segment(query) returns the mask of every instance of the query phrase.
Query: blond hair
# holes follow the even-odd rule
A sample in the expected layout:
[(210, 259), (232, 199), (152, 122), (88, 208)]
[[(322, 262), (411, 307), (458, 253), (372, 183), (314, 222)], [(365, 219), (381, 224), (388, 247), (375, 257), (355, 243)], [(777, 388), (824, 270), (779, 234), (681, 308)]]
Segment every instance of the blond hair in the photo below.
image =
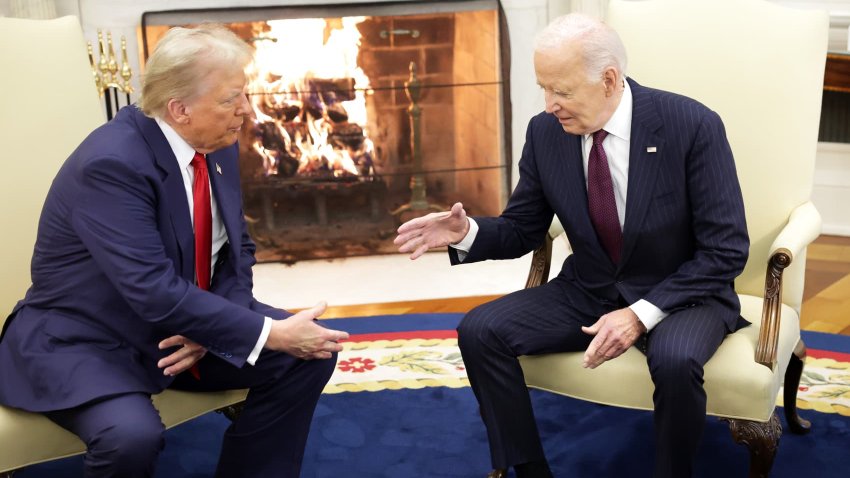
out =
[(168, 103), (172, 99), (190, 99), (204, 92), (205, 80), (213, 71), (236, 67), (244, 68), (251, 60), (253, 56), (252, 49), (230, 30), (219, 24), (205, 24), (195, 28), (176, 27), (169, 30), (158, 43), (153, 53), (147, 62), (142, 80), (142, 95), (137, 104), (144, 114), (150, 117), (163, 117)]
[(583, 14), (573, 13), (556, 18), (536, 36), (535, 51), (557, 49), (570, 42), (580, 42), (585, 67), (588, 80), (594, 83), (602, 81), (602, 72), (609, 67), (614, 67), (622, 77), (626, 75), (627, 58), (625, 48), (618, 34), (611, 27), (599, 20)]

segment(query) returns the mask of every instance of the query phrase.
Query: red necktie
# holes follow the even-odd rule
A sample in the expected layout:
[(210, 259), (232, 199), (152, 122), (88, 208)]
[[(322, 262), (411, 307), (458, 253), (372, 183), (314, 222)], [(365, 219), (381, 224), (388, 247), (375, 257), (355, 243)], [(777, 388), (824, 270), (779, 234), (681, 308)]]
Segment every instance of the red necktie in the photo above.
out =
[[(211, 265), (212, 225), (211, 204), (208, 171), (204, 154), (196, 152), (191, 163), (194, 169), (193, 192), (193, 210), (195, 237), (195, 264), (197, 284), (199, 288), (206, 290), (210, 288)], [(201, 379), (197, 363), (190, 368), (190, 373), (197, 379)]]
[(619, 221), (611, 176), (607, 158), (602, 143), (608, 132), (600, 130), (593, 134), (593, 145), (590, 153), (588, 165), (588, 180), (587, 189), (589, 214), (599, 240), (615, 264), (619, 262), (622, 239), (622, 233)]
[(191, 163), (194, 170), (193, 193), (193, 202), (195, 241), (195, 262), (197, 283), (198, 287), (204, 290), (208, 290), (210, 285), (211, 265), (212, 228), (211, 204), (208, 171), (204, 155), (196, 152)]

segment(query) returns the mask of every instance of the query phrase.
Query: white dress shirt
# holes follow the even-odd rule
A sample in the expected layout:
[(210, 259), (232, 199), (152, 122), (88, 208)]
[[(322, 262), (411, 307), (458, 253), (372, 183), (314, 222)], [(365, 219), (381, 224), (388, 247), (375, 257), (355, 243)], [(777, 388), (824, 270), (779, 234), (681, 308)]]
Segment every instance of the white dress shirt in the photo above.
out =
[[(620, 103), (615, 111), (603, 128), (608, 134), (603, 141), (603, 145), (611, 174), (619, 222), (622, 230), (624, 226), (628, 185), (629, 153), (631, 124), (633, 103), (631, 91), (628, 83), (624, 81), (624, 90)], [(649, 331), (668, 315), (653, 304), (642, 298), (629, 306)], [(471, 247), (479, 228), (473, 219), (469, 218), (470, 229), (467, 235), (459, 243), (450, 246), (458, 250), (459, 258), (462, 262)], [(587, 170), (590, 152), (593, 143), (592, 134), (588, 134), (583, 137), (582, 147), (584, 174), (587, 182)]]
[[(155, 118), (177, 160), (182, 176), (192, 222), (194, 227), (194, 210), (193, 191), (194, 169), (190, 164), (196, 152), (173, 128), (160, 118)], [(215, 197), (210, 186), (212, 222), (212, 252), (210, 261), (211, 279), (218, 256), (221, 248), (227, 241), (226, 231), (218, 209)], [(247, 360), (249, 364), (254, 365), (261, 352), (270, 332), (272, 319), (266, 316), (262, 330), (258, 340)]]

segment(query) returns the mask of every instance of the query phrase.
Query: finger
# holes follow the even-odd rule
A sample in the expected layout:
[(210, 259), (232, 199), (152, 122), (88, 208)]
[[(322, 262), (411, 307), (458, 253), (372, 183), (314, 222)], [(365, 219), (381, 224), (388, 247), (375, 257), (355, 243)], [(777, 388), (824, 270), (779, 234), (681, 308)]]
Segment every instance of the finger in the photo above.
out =
[(408, 232), (400, 234), (394, 239), (393, 243), (397, 245), (409, 242), (422, 234), (422, 230), (418, 228)]
[(463, 206), (461, 202), (456, 202), (452, 207), (450, 211), (450, 214), (458, 218), (463, 217), (461, 216), (465, 213), (464, 212)]
[(315, 359), (328, 359), (332, 357), (332, 353), (328, 352), (321, 351), (313, 353), (310, 357), (305, 358), (308, 359), (312, 358)]
[(605, 335), (596, 335), (589, 345), (585, 353), (583, 360), (583, 366), (587, 368), (594, 368), (603, 362), (604, 362), (604, 354), (603, 350), (607, 347), (605, 338)]
[(192, 353), (187, 352), (187, 347), (183, 347), (163, 358), (159, 360), (157, 364), (159, 368), (166, 368), (175, 364), (184, 359)]
[(165, 368), (163, 372), (166, 375), (174, 376), (184, 371), (189, 369), (196, 361), (193, 357), (188, 357), (170, 366)]
[(321, 301), (312, 307), (302, 310), (289, 318), (293, 318), (307, 320), (312, 320), (317, 318), (322, 315), (325, 311), (327, 307), (327, 302)]
[(594, 369), (596, 368), (603, 363), (604, 363), (604, 360), (597, 360), (599, 359), (592, 361), (584, 365), (585, 368)]
[(397, 228), (397, 233), (400, 235), (407, 233), (413, 230), (422, 227), (422, 223), (426, 222), (428, 219), (428, 215), (412, 219), (404, 223)]
[(327, 302), (323, 301), (320, 301), (310, 309), (312, 312), (314, 318), (320, 317), (326, 311), (327, 307)]
[(593, 355), (586, 353), (583, 359), (583, 367), (593, 369), (605, 361), (604, 357), (597, 354), (593, 354)]
[(614, 359), (618, 357), (624, 353), (624, 350), (617, 347), (618, 348), (614, 348), (607, 353), (604, 357), (606, 361)]
[(606, 321), (606, 316), (602, 315), (595, 323), (588, 327), (583, 326), (581, 329), (584, 332), (591, 335), (595, 335), (599, 332)]
[(583, 362), (585, 365), (593, 360), (597, 354), (597, 350), (599, 346), (599, 341), (595, 337), (589, 345), (585, 353), (583, 358)]
[(399, 252), (404, 253), (410, 252), (415, 250), (419, 246), (420, 242), (415, 238), (405, 242), (403, 245), (399, 246)]
[(599, 357), (604, 358), (609, 357), (611, 353), (615, 350), (616, 345), (616, 341), (612, 339), (610, 331), (606, 329), (597, 334), (596, 338), (600, 340), (594, 354)]
[(589, 335), (596, 335), (598, 331), (599, 327), (595, 324), (589, 327), (585, 326), (581, 327), (582, 332), (583, 332)]
[(438, 212), (436, 213), (432, 213), (416, 218), (410, 220), (401, 225), (397, 230), (397, 234), (402, 234), (418, 228), (425, 227), (429, 223), (450, 215), (450, 212)]
[(329, 352), (340, 352), (344, 349), (342, 345), (335, 342), (333, 342), (327, 341), (329, 342), (325, 342), (323, 346), (321, 347), (320, 351)]
[(330, 338), (327, 340), (335, 342), (342, 340), (346, 340), (350, 337), (348, 332), (330, 329), (326, 329), (330, 332)]
[(424, 244), (420, 246), (410, 255), (410, 260), (414, 260), (420, 257), (429, 250), (428, 244)]
[(184, 336), (176, 335), (165, 339), (160, 342), (158, 346), (160, 350), (171, 347), (183, 344), (185, 340)]
[(421, 222), (422, 218), (416, 218), (408, 221), (400, 225), (397, 229), (397, 234), (400, 235), (407, 233), (413, 229), (417, 228), (419, 223)]

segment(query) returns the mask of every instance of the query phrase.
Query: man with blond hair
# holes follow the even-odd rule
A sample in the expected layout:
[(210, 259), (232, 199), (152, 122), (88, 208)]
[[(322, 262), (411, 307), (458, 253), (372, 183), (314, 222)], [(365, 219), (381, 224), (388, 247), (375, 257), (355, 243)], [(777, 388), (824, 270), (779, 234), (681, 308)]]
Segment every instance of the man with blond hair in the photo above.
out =
[(563, 225), (573, 250), (556, 278), (542, 286), (512, 293), (468, 312), (458, 327), (459, 347), (487, 429), (495, 477), (505, 477), (507, 467), (514, 467), (519, 478), (552, 476), (541, 445), (518, 356), (584, 350), (584, 367), (594, 368), (635, 346), (645, 353), (655, 388), (655, 478), (688, 478), (705, 422), (706, 398), (703, 386), (703, 367), (729, 332), (745, 325), (732, 283), (745, 267), (749, 245), (743, 203), (732, 154), (719, 115), (692, 99), (642, 86), (626, 75), (626, 51), (618, 35), (601, 21), (575, 14), (555, 19), (537, 38), (534, 59), (536, 76), (545, 98), (545, 111), (531, 119), (519, 165), (520, 179), (501, 216), (468, 218), (460, 202), (450, 212), (430, 214), (401, 225), (396, 243), (414, 259), (430, 248), (449, 245), (452, 264), (519, 257), (540, 246), (554, 215)]
[(163, 425), (150, 397), (166, 388), (199, 391), (250, 388), (244, 409), (225, 434), (216, 477), (298, 477), (314, 407), (335, 366), (339, 343), (348, 334), (322, 327), (313, 320), (324, 311), (323, 303), (294, 315), (255, 300), (251, 291), (255, 247), (248, 234), (241, 207), (236, 138), (250, 115), (244, 70), (252, 51), (234, 34), (218, 25), (173, 29), (163, 37), (147, 64), (139, 106), (124, 107), (113, 120), (92, 132), (68, 158), (52, 184), (43, 208), (32, 263), (32, 286), (10, 315), (0, 343), (0, 404), (42, 413), (81, 438), (88, 447), (84, 460), (86, 477), (151, 477), (163, 442)]

